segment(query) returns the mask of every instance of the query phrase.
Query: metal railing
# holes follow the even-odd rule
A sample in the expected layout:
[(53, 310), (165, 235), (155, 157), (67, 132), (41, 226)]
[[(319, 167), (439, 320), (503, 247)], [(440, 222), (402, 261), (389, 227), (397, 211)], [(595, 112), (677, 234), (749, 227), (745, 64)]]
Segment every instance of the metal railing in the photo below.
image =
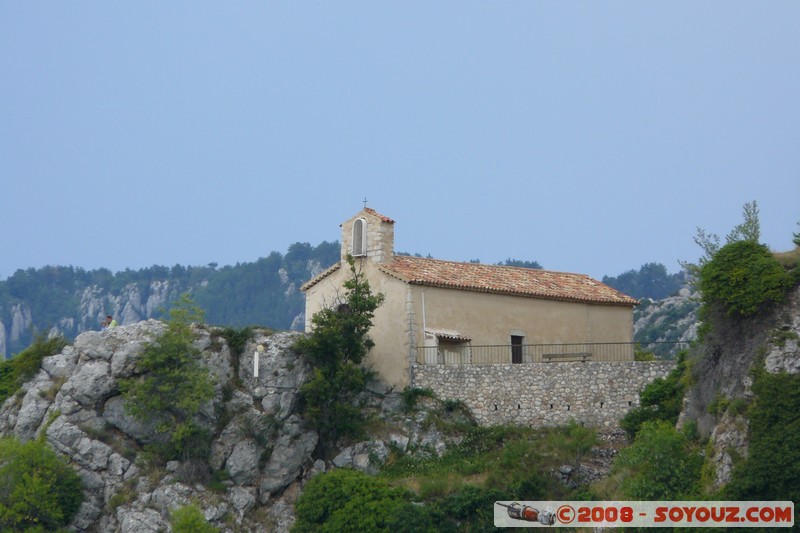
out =
[(460, 364), (493, 364), (602, 361), (633, 361), (637, 350), (658, 354), (661, 358), (673, 356), (679, 350), (688, 348), (689, 342), (659, 342), (644, 344), (633, 342), (623, 343), (575, 343), (520, 345), (477, 345), (449, 343), (443, 343), (437, 346), (424, 346), (416, 348), (416, 363), (421, 364), (443, 364), (447, 365)]

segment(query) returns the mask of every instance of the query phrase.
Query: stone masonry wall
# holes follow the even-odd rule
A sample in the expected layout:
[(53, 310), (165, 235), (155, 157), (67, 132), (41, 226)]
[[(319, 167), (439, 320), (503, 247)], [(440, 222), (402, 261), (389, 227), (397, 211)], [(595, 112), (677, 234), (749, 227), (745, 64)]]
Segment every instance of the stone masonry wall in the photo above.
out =
[(572, 419), (591, 427), (604, 427), (617, 426), (619, 419), (631, 409), (639, 405), (639, 392), (649, 383), (659, 377), (665, 377), (675, 366), (675, 362), (660, 361), (656, 362), (587, 362), (539, 363), (492, 365), (412, 365), (412, 387), (429, 388), (441, 399), (461, 400), (469, 407), (479, 424), (488, 426), (509, 423), (532, 426), (554, 426), (566, 424)]

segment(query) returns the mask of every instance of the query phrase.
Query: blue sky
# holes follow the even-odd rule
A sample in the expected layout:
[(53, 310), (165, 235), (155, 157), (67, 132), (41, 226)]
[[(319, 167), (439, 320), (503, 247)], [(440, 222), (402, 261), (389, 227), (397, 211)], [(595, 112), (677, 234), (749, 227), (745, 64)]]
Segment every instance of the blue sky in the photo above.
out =
[(0, 2), (0, 280), (21, 268), (60, 265), (112, 269), (252, 261), (299, 241), (314, 244), (339, 239), (339, 224), (360, 209), (363, 202), (395, 220), (396, 249), (443, 259), (495, 262), (510, 258), (538, 261), (547, 269), (587, 273), (600, 279), (656, 261), (677, 272), (679, 260), (696, 260), (701, 251), (693, 242), (696, 227), (724, 235), (740, 222), (744, 203), (758, 201), (763, 239), (774, 250), (789, 250), (800, 214), (800, 2), (449, 2), (8, 2)]

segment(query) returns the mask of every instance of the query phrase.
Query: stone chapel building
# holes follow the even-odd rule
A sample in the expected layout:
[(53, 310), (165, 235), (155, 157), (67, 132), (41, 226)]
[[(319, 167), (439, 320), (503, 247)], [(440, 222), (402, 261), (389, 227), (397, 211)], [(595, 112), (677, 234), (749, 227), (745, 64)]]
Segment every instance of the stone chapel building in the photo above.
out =
[(376, 311), (370, 336), (375, 343), (365, 361), (392, 386), (401, 389), (410, 383), (414, 364), (435, 365), (516, 364), (569, 361), (633, 361), (633, 308), (638, 301), (586, 275), (525, 268), (456, 262), (394, 254), (394, 220), (366, 207), (341, 225), (341, 260), (303, 285), (306, 296), (305, 319), (308, 332), (313, 314), (327, 306), (336, 306), (344, 282), (350, 275), (346, 256), (353, 255), (357, 267), (364, 272), (373, 292), (385, 294), (385, 302)]

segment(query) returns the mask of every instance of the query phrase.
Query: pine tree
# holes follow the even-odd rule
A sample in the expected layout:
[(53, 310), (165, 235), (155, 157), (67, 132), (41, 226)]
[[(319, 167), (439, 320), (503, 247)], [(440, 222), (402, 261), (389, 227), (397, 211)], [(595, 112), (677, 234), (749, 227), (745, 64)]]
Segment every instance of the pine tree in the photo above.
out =
[(357, 397), (364, 389), (369, 372), (360, 365), (374, 343), (368, 336), (375, 310), (384, 302), (384, 295), (372, 293), (369, 283), (362, 270), (357, 269), (353, 257), (348, 257), (351, 277), (344, 282), (344, 297), (337, 305), (325, 308), (312, 316), (312, 333), (296, 342), (296, 349), (309, 360), (313, 368), (313, 377), (300, 388), (306, 417), (319, 433), (318, 455), (323, 455), (332, 448), (340, 437), (358, 435), (363, 425), (363, 416), (357, 403)]

